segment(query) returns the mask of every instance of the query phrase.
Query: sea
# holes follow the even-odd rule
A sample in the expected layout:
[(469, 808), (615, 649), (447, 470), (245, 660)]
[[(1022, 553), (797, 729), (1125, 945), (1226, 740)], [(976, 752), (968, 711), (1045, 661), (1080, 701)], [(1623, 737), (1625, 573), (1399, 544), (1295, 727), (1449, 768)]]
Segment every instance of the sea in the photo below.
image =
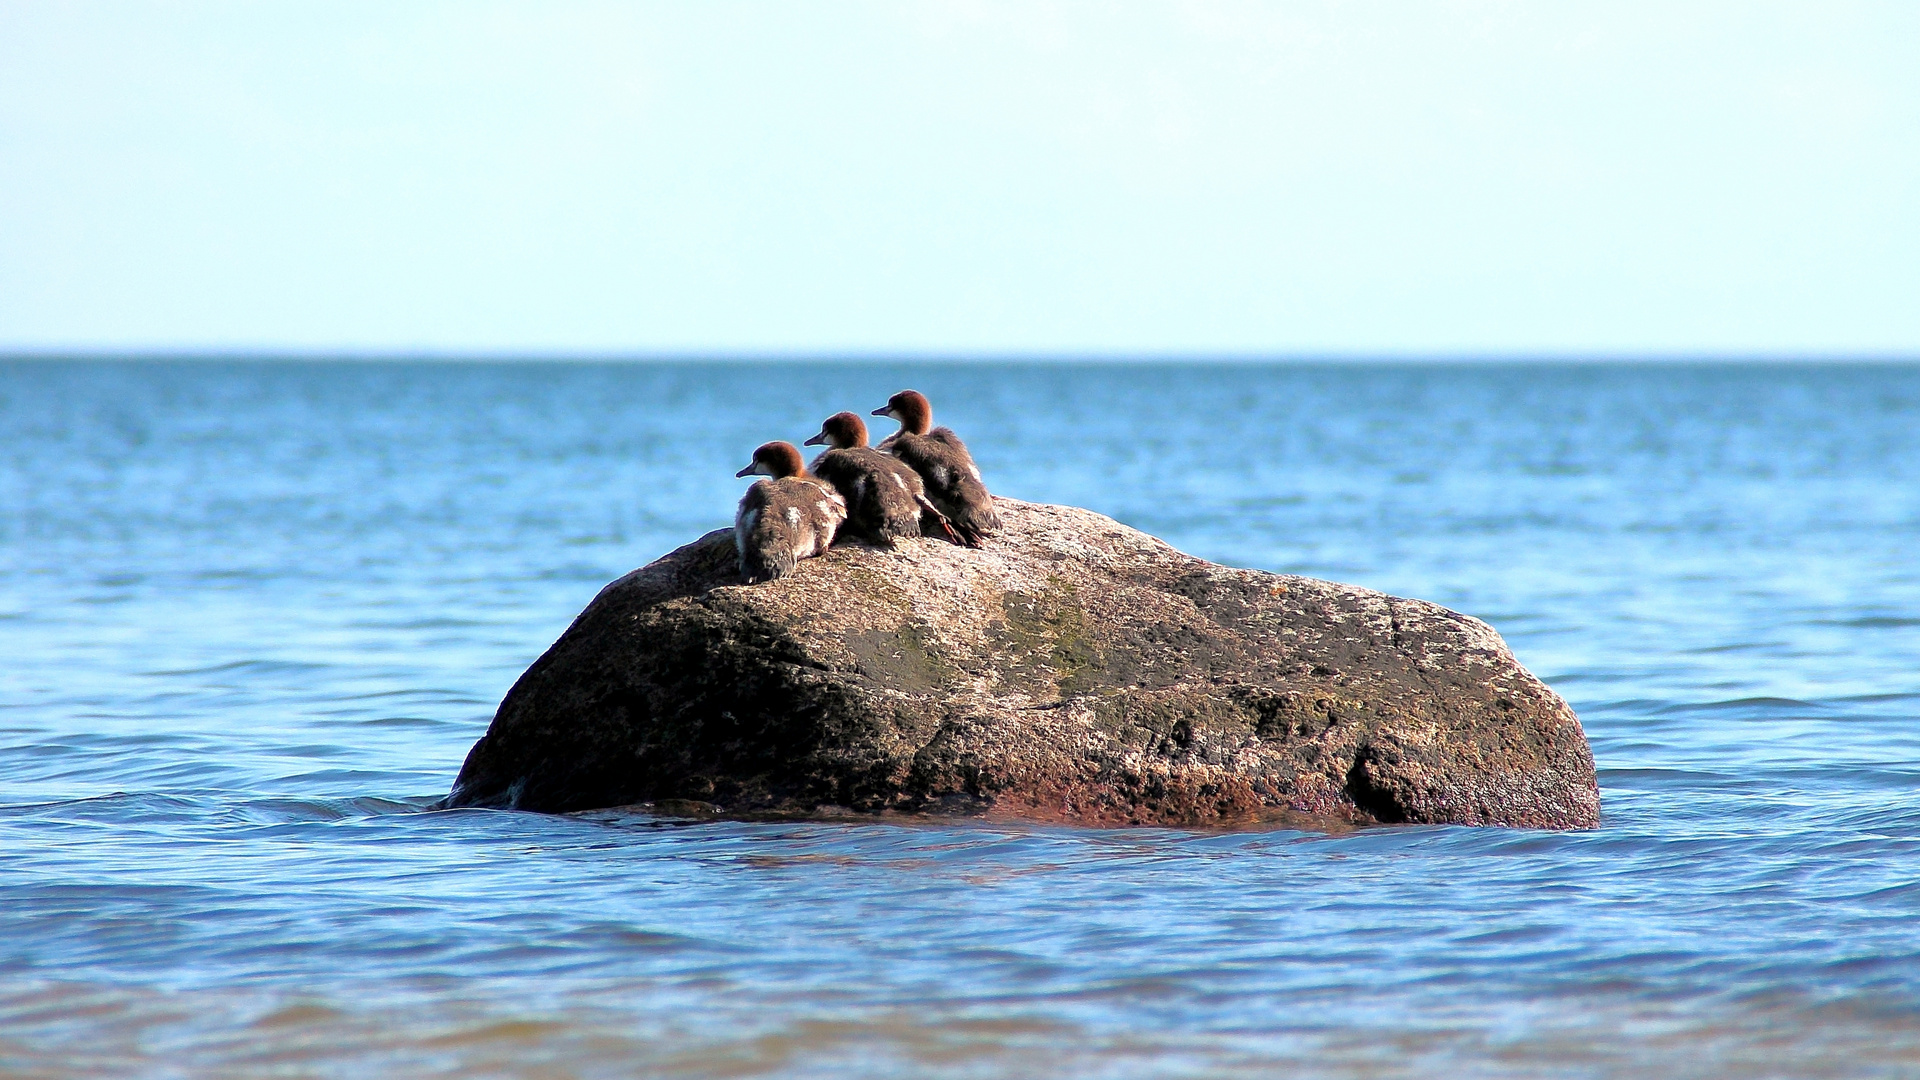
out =
[[(1920, 365), (1888, 362), (1500, 362), (500, 361), (496, 360), (0, 359), (0, 1076), (11, 1078), (1920, 1077)], [(1222, 563), (1322, 577), (1436, 602), (1485, 620), (1579, 713), (1597, 762), (1603, 821), (1586, 832), (1390, 825), (1337, 831), (1102, 829), (953, 820), (691, 821), (620, 809), (571, 815), (435, 809), (504, 692), (606, 582), (731, 519), (756, 444), (807, 438), (832, 411), (869, 411), (911, 386), (963, 435), (998, 494), (1091, 508)]]

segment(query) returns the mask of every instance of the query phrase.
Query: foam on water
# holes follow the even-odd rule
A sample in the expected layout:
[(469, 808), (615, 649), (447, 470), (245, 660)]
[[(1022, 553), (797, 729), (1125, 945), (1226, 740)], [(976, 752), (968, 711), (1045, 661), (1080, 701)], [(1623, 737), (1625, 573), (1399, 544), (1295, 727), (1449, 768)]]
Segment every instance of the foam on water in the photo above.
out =
[[(497, 365), (15, 362), (0, 371), (0, 858), (0, 1071), (12, 1075), (1125, 1076), (1906, 1076), (1920, 1062), (1920, 367), (1805, 365)], [(605, 581), (730, 518), (749, 450), (911, 385), (928, 392), (1002, 494), (1090, 506), (1218, 561), (1334, 578), (1433, 600), (1487, 619), (1583, 716), (1599, 764), (1604, 826), (1577, 834), (1393, 826), (1339, 834), (1098, 831), (928, 821), (767, 823), (430, 811), (509, 684)]]

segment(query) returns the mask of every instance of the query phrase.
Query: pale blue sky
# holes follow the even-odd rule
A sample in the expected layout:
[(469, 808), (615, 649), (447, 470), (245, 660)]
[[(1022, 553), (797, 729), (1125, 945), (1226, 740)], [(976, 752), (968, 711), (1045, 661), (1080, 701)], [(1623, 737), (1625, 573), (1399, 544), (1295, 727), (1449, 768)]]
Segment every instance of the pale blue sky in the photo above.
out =
[(1050, 4), (1046, 3), (624, 4), (382, 3), (0, 3), (0, 348), (629, 352), (1920, 354), (1920, 3), (1548, 3)]

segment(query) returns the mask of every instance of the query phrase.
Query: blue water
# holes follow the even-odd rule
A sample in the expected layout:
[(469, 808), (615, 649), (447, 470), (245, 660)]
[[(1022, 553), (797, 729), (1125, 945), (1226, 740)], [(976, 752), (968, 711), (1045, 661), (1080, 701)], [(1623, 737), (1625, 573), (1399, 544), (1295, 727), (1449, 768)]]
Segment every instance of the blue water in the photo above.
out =
[[(1920, 1076), (1920, 365), (639, 365), (19, 361), (0, 370), (0, 1076), (1100, 1077)], [(1488, 620), (1581, 714), (1600, 770), (1603, 827), (1567, 834), (1443, 827), (1229, 833), (912, 823), (695, 823), (611, 813), (430, 812), (509, 684), (606, 581), (729, 519), (753, 445), (811, 434), (829, 411), (872, 408), (905, 385), (927, 391), (1003, 495), (1096, 508), (1212, 560), (1337, 579), (1439, 602)]]

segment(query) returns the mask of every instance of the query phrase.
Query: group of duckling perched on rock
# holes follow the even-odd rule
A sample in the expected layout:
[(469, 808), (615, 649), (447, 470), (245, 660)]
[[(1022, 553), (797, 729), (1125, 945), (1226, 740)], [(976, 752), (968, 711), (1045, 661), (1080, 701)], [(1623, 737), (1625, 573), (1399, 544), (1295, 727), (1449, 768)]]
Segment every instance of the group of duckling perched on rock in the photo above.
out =
[(806, 444), (829, 447), (806, 465), (798, 448), (781, 440), (757, 447), (750, 465), (735, 475), (771, 477), (753, 483), (740, 502), (733, 527), (741, 575), (750, 584), (782, 577), (802, 559), (823, 554), (843, 531), (874, 544), (890, 546), (898, 539), (933, 534), (965, 546), (978, 547), (1001, 527), (993, 502), (964, 443), (948, 427), (931, 428), (932, 412), (928, 398), (914, 390), (903, 390), (871, 414), (897, 419), (901, 429), (874, 448), (869, 446), (866, 423), (852, 411), (832, 415)]

